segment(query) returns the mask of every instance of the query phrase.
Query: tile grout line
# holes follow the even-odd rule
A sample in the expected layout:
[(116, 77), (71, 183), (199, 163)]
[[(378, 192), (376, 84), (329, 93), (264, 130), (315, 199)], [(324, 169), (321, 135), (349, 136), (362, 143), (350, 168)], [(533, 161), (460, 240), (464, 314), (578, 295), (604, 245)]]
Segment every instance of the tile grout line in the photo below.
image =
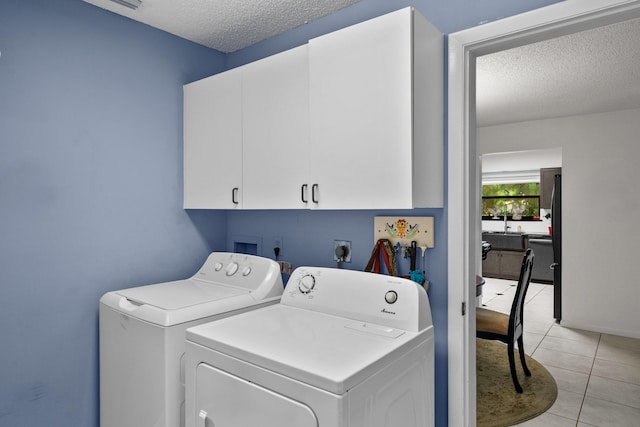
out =
[[(530, 356), (533, 356), (534, 352), (539, 348), (544, 340), (545, 339), (552, 328), (555, 321), (547, 329), (543, 335), (543, 338), (538, 343), (535, 347), (533, 351), (531, 351)], [(525, 307), (531, 303), (534, 298), (544, 291), (544, 288), (540, 288), (540, 290), (533, 297), (529, 299), (529, 302), (525, 301)]]
[(585, 391), (583, 396), (582, 399), (578, 413), (578, 417), (577, 422), (578, 424), (580, 421), (580, 416), (581, 416), (589, 385), (593, 371), (593, 370), (595, 363), (596, 358), (601, 341), (602, 337), (602, 336), (601, 332), (598, 336), (598, 341), (589, 373), (587, 380), (587, 383), (585, 387)]

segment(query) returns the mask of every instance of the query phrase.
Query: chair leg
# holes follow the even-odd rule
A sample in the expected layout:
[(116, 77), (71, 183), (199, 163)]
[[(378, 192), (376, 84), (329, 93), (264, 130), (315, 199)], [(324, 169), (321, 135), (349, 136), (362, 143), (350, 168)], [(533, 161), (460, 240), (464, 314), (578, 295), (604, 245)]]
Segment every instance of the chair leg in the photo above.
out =
[(521, 335), (518, 339), (518, 345), (520, 358), (523, 369), (526, 376), (531, 376), (531, 373), (526, 364), (525, 359), (525, 354), (523, 342), (523, 338)]
[(517, 375), (515, 363), (514, 346), (513, 342), (508, 344), (508, 354), (511, 374), (512, 378), (515, 388), (518, 393), (522, 393), (523, 390), (517, 379)]

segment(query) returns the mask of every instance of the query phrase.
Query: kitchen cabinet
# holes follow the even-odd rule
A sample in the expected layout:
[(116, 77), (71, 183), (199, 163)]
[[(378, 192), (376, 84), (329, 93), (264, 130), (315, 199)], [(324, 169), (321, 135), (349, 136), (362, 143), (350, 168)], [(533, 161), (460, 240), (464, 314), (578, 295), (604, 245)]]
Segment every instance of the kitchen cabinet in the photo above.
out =
[(487, 258), (482, 263), (482, 276), (489, 277), (514, 280), (518, 280), (523, 259), (524, 253), (523, 251), (502, 250), (494, 250), (487, 252)]
[(242, 141), (241, 74), (240, 70), (231, 70), (184, 86), (184, 208), (199, 209), (230, 209), (242, 207)]
[(411, 7), (401, 10), (310, 40), (309, 45), (310, 77), (310, 185), (312, 189), (313, 208), (328, 209), (443, 207), (443, 35)]
[(308, 46), (305, 45), (255, 62), (242, 67), (242, 86), (243, 150), (242, 162), (243, 178), (243, 209), (276, 209), (303, 208), (308, 205), (303, 201), (308, 198), (303, 192), (308, 187), (303, 187), (307, 182), (309, 151), (309, 93)]
[(562, 168), (540, 168), (540, 208), (545, 209), (551, 209), (553, 191), (554, 183), (554, 179), (555, 175), (562, 175)]

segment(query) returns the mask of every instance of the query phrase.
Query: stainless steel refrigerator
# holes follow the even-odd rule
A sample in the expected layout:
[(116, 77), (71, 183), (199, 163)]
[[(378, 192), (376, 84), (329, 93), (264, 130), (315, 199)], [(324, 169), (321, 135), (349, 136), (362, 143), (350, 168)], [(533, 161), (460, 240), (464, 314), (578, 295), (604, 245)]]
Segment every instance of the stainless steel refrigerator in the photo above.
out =
[(562, 317), (562, 227), (561, 177), (562, 175), (558, 174), (554, 176), (554, 185), (552, 197), (551, 216), (553, 255), (553, 263), (551, 267), (553, 271), (554, 299), (554, 318), (559, 321)]

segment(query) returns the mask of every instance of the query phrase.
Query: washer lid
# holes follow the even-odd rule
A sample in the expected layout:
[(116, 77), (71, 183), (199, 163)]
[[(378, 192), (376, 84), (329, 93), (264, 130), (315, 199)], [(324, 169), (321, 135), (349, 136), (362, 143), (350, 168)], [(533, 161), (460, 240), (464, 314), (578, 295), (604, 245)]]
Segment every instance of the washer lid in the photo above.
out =
[(124, 314), (135, 318), (162, 326), (170, 326), (207, 318), (237, 310), (245, 310), (259, 305), (276, 303), (282, 294), (283, 286), (278, 263), (267, 258), (241, 254), (217, 252), (212, 252), (198, 272), (189, 279), (156, 284), (109, 292), (102, 296), (100, 303)]
[(249, 294), (248, 290), (233, 288), (189, 279), (187, 280), (175, 281), (115, 291), (115, 293), (124, 297), (131, 302), (140, 305), (148, 305), (167, 310), (175, 310), (199, 304), (203, 304), (243, 294)]
[(277, 301), (278, 297), (265, 298), (261, 300), (255, 298), (249, 290), (230, 287), (201, 281), (193, 279), (169, 282), (110, 292), (104, 295), (100, 300), (102, 304), (126, 315), (164, 327), (172, 326), (222, 314), (269, 302), (273, 303)]
[(406, 351), (433, 336), (432, 326), (420, 332), (407, 331), (285, 305), (278, 304), (187, 329), (187, 340), (247, 362), (339, 395), (343, 394), (390, 363)]

